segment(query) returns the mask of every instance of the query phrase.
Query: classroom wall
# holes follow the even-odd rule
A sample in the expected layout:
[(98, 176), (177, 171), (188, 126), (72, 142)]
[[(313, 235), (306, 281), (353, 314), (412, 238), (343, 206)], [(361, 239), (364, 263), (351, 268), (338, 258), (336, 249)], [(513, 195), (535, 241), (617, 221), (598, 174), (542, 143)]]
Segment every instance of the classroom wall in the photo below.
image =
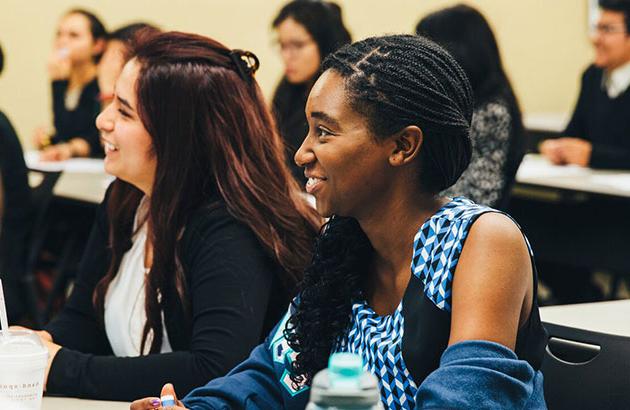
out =
[[(284, 1), (278, 0), (99, 0), (52, 0), (46, 1), (2, 0), (0, 11), (0, 41), (5, 53), (5, 70), (0, 79), (0, 107), (12, 120), (23, 142), (29, 147), (31, 134), (37, 125), (51, 124), (50, 95), (46, 66), (57, 21), (64, 11), (77, 6), (89, 9), (97, 13), (110, 29), (138, 20), (148, 21), (167, 29), (196, 32), (216, 38), (231, 47), (253, 50), (260, 57), (261, 67), (257, 77), (266, 95), (270, 96), (282, 70), (280, 59), (274, 48), (270, 22)], [(512, 80), (524, 111), (529, 114), (555, 112), (563, 113), (571, 110), (577, 95), (580, 74), (592, 57), (587, 35), (587, 0), (469, 0), (464, 2), (477, 7), (487, 16), (496, 32), (507, 70)], [(419, 18), (426, 13), (463, 1), (434, 0), (338, 0), (344, 10), (344, 19), (355, 39), (386, 33), (412, 32)]]

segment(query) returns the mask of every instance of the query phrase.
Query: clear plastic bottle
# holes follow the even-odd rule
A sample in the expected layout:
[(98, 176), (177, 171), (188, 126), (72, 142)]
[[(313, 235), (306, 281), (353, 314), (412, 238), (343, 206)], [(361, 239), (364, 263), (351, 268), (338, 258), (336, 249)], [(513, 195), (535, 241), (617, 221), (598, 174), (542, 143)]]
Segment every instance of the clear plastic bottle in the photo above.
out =
[(314, 378), (311, 387), (310, 400), (305, 410), (382, 410), (383, 406), (380, 400), (380, 394), (377, 377), (368, 372), (363, 370), (362, 358), (358, 355), (350, 353), (336, 353), (330, 356), (328, 368), (317, 373)]

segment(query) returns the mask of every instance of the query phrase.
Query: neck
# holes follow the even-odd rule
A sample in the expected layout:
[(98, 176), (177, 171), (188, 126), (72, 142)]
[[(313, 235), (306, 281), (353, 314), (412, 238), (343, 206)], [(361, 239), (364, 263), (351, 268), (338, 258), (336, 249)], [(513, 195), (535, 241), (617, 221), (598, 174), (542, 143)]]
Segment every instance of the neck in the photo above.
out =
[(368, 299), (377, 294), (386, 295), (397, 303), (401, 299), (406, 288), (411, 274), (410, 268), (412, 257), (413, 239), (419, 227), (428, 219), (445, 203), (446, 199), (438, 196), (421, 193), (411, 193), (407, 186), (401, 186), (395, 192), (389, 195), (383, 195), (384, 203), (380, 203), (373, 208), (379, 211), (357, 219), (370, 241), (374, 249), (373, 274), (367, 285), (368, 289)]
[(93, 80), (96, 76), (97, 69), (95, 64), (91, 62), (87, 62), (73, 65), (71, 73), (69, 79), (69, 88), (81, 87)]

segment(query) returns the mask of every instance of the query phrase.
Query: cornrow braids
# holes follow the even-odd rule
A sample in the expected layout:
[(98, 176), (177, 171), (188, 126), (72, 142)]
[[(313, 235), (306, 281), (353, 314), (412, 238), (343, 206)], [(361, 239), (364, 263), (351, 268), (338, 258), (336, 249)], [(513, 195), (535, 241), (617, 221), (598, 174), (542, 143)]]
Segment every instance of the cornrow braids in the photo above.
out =
[[(377, 139), (385, 138), (411, 125), (416, 125), (424, 132), (423, 144), (420, 151), (420, 188), (428, 193), (438, 193), (454, 183), (469, 164), (471, 153), (469, 130), (473, 108), (472, 91), (464, 71), (446, 51), (428, 39), (409, 35), (392, 35), (365, 39), (344, 47), (327, 57), (323, 64), (323, 71), (333, 70), (344, 78), (346, 95), (351, 108), (366, 118), (370, 130)], [(316, 372), (326, 367), (330, 353), (336, 349), (350, 324), (352, 305), (364, 297), (362, 289), (367, 271), (373, 256), (373, 249), (367, 237), (356, 220), (334, 216), (329, 222), (318, 240), (313, 261), (305, 273), (300, 296), (286, 327), (285, 336), (290, 346), (298, 353), (292, 365), (291, 379), (295, 384), (310, 383)]]

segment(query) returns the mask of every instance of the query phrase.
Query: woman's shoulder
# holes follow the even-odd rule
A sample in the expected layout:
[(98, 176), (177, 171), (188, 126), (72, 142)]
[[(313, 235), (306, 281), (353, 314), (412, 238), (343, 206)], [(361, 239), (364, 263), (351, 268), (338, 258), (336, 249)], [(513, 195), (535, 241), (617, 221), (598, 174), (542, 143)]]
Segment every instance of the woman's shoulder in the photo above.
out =
[(207, 246), (215, 245), (219, 243), (224, 244), (233, 244), (237, 246), (248, 247), (259, 247), (259, 243), (252, 229), (244, 222), (235, 217), (229, 210), (226, 203), (222, 199), (216, 198), (212, 198), (191, 213), (183, 233), (183, 241), (188, 244), (201, 242)]

